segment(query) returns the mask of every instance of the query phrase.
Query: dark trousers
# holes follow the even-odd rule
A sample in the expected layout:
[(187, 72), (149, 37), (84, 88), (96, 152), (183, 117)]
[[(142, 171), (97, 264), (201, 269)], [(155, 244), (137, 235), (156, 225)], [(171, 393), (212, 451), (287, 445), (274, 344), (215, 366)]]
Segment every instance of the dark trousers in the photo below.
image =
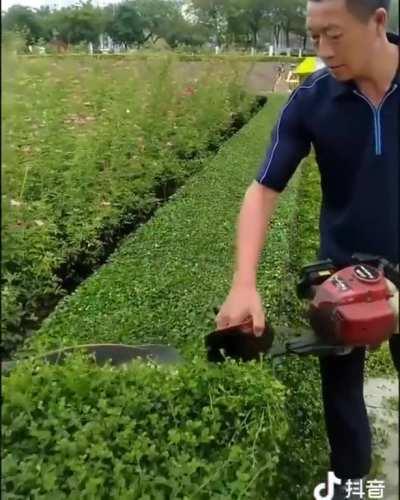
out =
[[(333, 356), (319, 357), (325, 422), (327, 434), (331, 449), (330, 460), (330, 470), (334, 471), (336, 476), (341, 479), (355, 479), (363, 477), (369, 473), (371, 466), (371, 432), (363, 394), (365, 355), (366, 347), (354, 349), (351, 353), (341, 356)], [(393, 362), (398, 372), (400, 371), (400, 335), (393, 335), (390, 340), (390, 350)]]

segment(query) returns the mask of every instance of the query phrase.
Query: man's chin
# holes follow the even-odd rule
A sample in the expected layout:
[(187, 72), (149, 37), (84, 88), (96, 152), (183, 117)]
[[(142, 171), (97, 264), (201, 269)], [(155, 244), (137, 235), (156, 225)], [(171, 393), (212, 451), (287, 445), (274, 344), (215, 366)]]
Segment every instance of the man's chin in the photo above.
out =
[(348, 75), (344, 76), (340, 76), (333, 74), (331, 75), (338, 81), (342, 83), (344, 83), (352, 81), (352, 78)]
[(341, 81), (345, 81), (350, 79), (350, 76), (348, 71), (347, 70), (346, 66), (342, 65), (343, 66), (333, 67), (335, 68), (329, 67), (329, 69), (330, 73), (337, 79)]
[(331, 75), (338, 81), (343, 83), (348, 82), (352, 80), (352, 76), (347, 72), (345, 71), (342, 72), (330, 70)]

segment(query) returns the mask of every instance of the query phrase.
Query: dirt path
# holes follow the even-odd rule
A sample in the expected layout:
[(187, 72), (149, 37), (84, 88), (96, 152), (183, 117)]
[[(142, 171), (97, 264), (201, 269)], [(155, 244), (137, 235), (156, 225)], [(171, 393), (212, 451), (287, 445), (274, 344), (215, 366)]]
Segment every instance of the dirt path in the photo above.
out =
[[(242, 62), (240, 66), (243, 84), (248, 91), (254, 94), (260, 95), (264, 95), (273, 91), (275, 81), (277, 77), (277, 71), (278, 63), (274, 62), (257, 62), (253, 63), (247, 62)], [(175, 74), (178, 79), (185, 81), (192, 81), (200, 76), (204, 72), (210, 69), (205, 62), (183, 62), (175, 64)], [(285, 81), (286, 73), (274, 90), (277, 92), (286, 93), (289, 91), (288, 85)]]
[[(384, 481), (384, 489), (383, 496), (379, 497), (385, 500), (397, 500), (399, 497), (399, 484), (398, 480), (399, 462), (399, 427), (398, 400), (399, 396), (398, 389), (398, 380), (382, 378), (371, 378), (366, 381), (364, 388), (364, 392), (368, 414), (377, 418), (377, 425), (385, 429), (388, 434), (388, 442), (385, 448), (379, 451), (383, 459), (383, 478), (372, 478), (374, 479)], [(388, 407), (387, 401), (388, 397), (393, 399), (393, 404)]]
[[(255, 93), (259, 95), (263, 95), (274, 90), (274, 84), (277, 77), (277, 70), (276, 72), (277, 65), (276, 63), (260, 62), (254, 64), (254, 65), (247, 77), (246, 86), (250, 92)], [(276, 92), (285, 93), (289, 91), (288, 85), (285, 81), (285, 75), (277, 85), (275, 89)]]

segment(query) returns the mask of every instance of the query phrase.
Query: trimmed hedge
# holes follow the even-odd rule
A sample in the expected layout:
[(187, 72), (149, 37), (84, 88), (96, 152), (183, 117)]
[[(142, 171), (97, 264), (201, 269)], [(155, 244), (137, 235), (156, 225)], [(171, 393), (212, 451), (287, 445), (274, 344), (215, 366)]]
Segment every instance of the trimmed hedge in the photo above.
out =
[(119, 60), (143, 60), (164, 58), (169, 55), (175, 57), (180, 61), (190, 62), (199, 61), (218, 61), (257, 62), (272, 62), (301, 64), (305, 57), (289, 56), (270, 56), (263, 54), (256, 54), (253, 56), (249, 54), (244, 54), (231, 52), (224, 54), (190, 54), (175, 52), (143, 52), (124, 54), (94, 54), (92, 55), (79, 53), (51, 54), (36, 55), (24, 54), (19, 55), (18, 57), (30, 59), (57, 58), (57, 59), (78, 58), (84, 58), (90, 60), (96, 59)]
[[(214, 461), (204, 462), (198, 446), (194, 452), (187, 444), (180, 449), (171, 449), (170, 464), (185, 462), (191, 468), (189, 456), (207, 468), (189, 481), (176, 474), (176, 498), (204, 498), (196, 493), (201, 484), (206, 484), (206, 498), (242, 498), (307, 499), (326, 467), (327, 450), (321, 418), (317, 376), (314, 360), (293, 358), (281, 363), (231, 364), (215, 367), (204, 362), (204, 335), (214, 328), (212, 306), (223, 301), (230, 286), (234, 245), (234, 227), (245, 189), (254, 176), (256, 166), (262, 159), (271, 128), (284, 99), (274, 95), (264, 110), (223, 147), (214, 160), (198, 175), (173, 196), (174, 200), (159, 209), (155, 217), (128, 239), (100, 270), (61, 303), (21, 354), (36, 353), (53, 347), (89, 341), (142, 342), (164, 341), (177, 346), (187, 360), (185, 367), (176, 369), (185, 389), (202, 398), (212, 386), (210, 379), (217, 369), (219, 394), (231, 394), (227, 401), (213, 400), (213, 407), (230, 425), (229, 439), (224, 428), (218, 435)], [(24, 363), (5, 380), (4, 389), (8, 419), (3, 427), (4, 451), (9, 494), (37, 489), (44, 494), (46, 487), (71, 495), (96, 465), (82, 465), (83, 455), (77, 451), (83, 435), (75, 432), (84, 413), (94, 416), (102, 404), (110, 414), (120, 414), (134, 395), (140, 398), (141, 390), (129, 391), (120, 372), (101, 376), (103, 372), (68, 364), (63, 367), (31, 368)], [(300, 167), (281, 198), (271, 225), (271, 230), (259, 270), (259, 288), (264, 298), (268, 319), (275, 324), (281, 321), (283, 297), (280, 286), (286, 281), (293, 216), (296, 206), (296, 194), (301, 172)], [(150, 489), (151, 470), (158, 476), (172, 478), (161, 457), (138, 469), (124, 463), (113, 466), (113, 478), (101, 466), (92, 472), (91, 488), (95, 491), (90, 498), (102, 498), (102, 488), (120, 488), (137, 483), (142, 473), (141, 487)], [(253, 421), (236, 450), (240, 454), (234, 468), (241, 471), (237, 482), (221, 471), (217, 477), (230, 479), (214, 482), (214, 474), (229, 454), (235, 454), (233, 446), (226, 444), (237, 428), (232, 422), (250, 408), (254, 408)], [(87, 427), (86, 441), (98, 443), (102, 464), (114, 464), (121, 455), (122, 438), (113, 431), (109, 433), (95, 424)], [(154, 442), (162, 450), (167, 449), (169, 431), (180, 440), (186, 438), (181, 425), (174, 418), (174, 411), (159, 410), (164, 432), (152, 435), (151, 440), (137, 439), (135, 454), (146, 456)], [(207, 407), (204, 398), (198, 407), (188, 398), (175, 403), (175, 413), (182, 415), (197, 408), (198, 416)], [(142, 428), (155, 429), (159, 409), (147, 406), (141, 417)], [(148, 397), (155, 402), (164, 394), (164, 384), (153, 368), (155, 382), (146, 382), (151, 388)], [(128, 414), (124, 412), (118, 431), (132, 439)], [(264, 422), (268, 422), (272, 439), (268, 446), (260, 440)], [(39, 463), (49, 477), (23, 473)], [(38, 453), (38, 438), (44, 430), (47, 446)], [(281, 404), (285, 407), (265, 419), (267, 409)], [(78, 402), (73, 393), (77, 391), (87, 395)], [(98, 383), (95, 390), (88, 390), (89, 380)], [(70, 454), (67, 466), (63, 465), (65, 452)], [(107, 388), (114, 383), (112, 393), (119, 395), (114, 399)], [(142, 364), (143, 378), (151, 377)], [(269, 397), (260, 398), (270, 385)], [(65, 395), (65, 381), (72, 385)], [(64, 442), (62, 451), (55, 443)], [(135, 380), (128, 373), (126, 380)], [(30, 411), (41, 407), (47, 410)]]
[[(268, 362), (241, 364), (233, 361), (218, 367), (204, 362), (204, 335), (214, 328), (213, 306), (223, 301), (231, 283), (236, 220), (245, 190), (263, 156), (270, 131), (284, 100), (283, 96), (272, 96), (267, 106), (233, 138), (227, 142), (213, 160), (172, 197), (171, 202), (160, 208), (153, 219), (125, 241), (104, 266), (61, 303), (35, 336), (27, 342), (20, 356), (39, 353), (52, 348), (89, 341), (144, 343), (161, 341), (178, 346), (187, 362), (183, 367), (159, 368), (137, 363), (122, 371), (90, 367), (78, 358), (62, 367), (47, 367), (23, 362), (4, 382), (3, 464), (6, 468), (8, 498), (24, 498), (28, 492), (36, 492), (38, 498), (50, 498), (48, 491), (60, 493), (60, 498), (109, 498), (115, 495), (119, 498), (232, 498), (308, 500), (316, 484), (325, 479), (328, 466), (328, 449), (320, 394), (318, 360), (311, 357), (291, 357)], [(311, 157), (299, 167), (279, 201), (259, 269), (258, 288), (263, 298), (268, 320), (273, 324), (303, 325), (303, 305), (295, 296), (296, 273), (302, 265), (315, 259), (317, 239), (317, 179), (315, 163)]]
[(242, 368), (231, 362), (222, 367), (206, 365), (205, 361), (197, 359), (178, 369), (134, 362), (125, 369), (90, 367), (83, 359), (75, 358), (66, 367), (21, 365), (5, 383), (3, 413), (3, 443), (5, 450), (3, 461), (3, 483), (8, 499), (44, 498), (71, 499), (188, 499), (265, 498), (264, 492), (279, 489), (279, 450), (287, 432), (284, 402), (285, 388), (272, 377), (270, 368), (253, 362)]
[[(254, 176), (256, 167), (262, 158), (273, 122), (282, 104), (282, 97), (272, 97), (264, 110), (221, 148), (215, 159), (171, 197), (170, 202), (158, 209), (155, 215), (146, 225), (142, 226), (109, 258), (108, 262), (75, 291), (61, 302), (52, 315), (44, 321), (41, 329), (26, 344), (35, 351), (92, 340), (129, 342), (144, 341), (168, 341), (180, 348), (197, 350), (203, 340), (202, 336), (214, 325), (212, 307), (223, 301), (231, 282), (235, 224), (245, 189)], [(281, 249), (290, 233), (290, 216), (295, 207), (295, 191), (299, 176), (295, 176), (283, 196), (273, 221), (268, 246), (268, 259), (260, 265), (260, 276), (267, 279), (267, 306), (274, 315), (280, 302), (278, 282), (283, 279), (282, 265), (288, 257)]]

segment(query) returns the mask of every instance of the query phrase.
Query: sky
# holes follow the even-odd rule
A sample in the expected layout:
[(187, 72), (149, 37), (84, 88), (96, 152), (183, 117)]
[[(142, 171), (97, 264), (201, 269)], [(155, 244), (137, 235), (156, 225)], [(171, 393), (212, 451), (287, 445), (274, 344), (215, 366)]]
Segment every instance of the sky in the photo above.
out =
[[(63, 6), (65, 6), (76, 3), (76, 0), (16, 0), (1, 0), (1, 10), (5, 11), (13, 5), (22, 5), (28, 7), (35, 8), (39, 8), (43, 5), (60, 4)], [(108, 4), (114, 3), (118, 3), (118, 0), (93, 0), (93, 5), (97, 5), (102, 6)]]
[(23, 5), (28, 7), (39, 8), (40, 6), (43, 2), (42, 0), (21, 0), (21, 2), (17, 2), (14, 0), (2, 0), (1, 3), (1, 10), (6, 10), (11, 6), (17, 4)]

